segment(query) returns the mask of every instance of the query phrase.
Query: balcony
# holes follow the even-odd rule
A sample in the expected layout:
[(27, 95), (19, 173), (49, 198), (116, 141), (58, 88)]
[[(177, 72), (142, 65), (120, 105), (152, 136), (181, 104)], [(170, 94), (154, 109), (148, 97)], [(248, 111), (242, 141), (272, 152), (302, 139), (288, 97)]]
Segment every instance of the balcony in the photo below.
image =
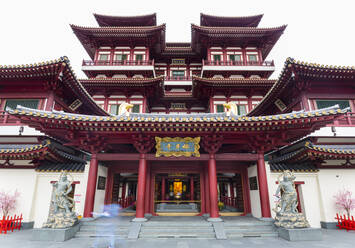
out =
[(105, 61), (101, 61), (83, 60), (82, 65), (82, 70), (87, 71), (102, 71), (109, 70), (107, 71), (116, 70), (122, 70), (120, 71), (129, 70), (135, 70), (139, 71), (154, 70), (154, 60), (127, 60)]
[(241, 71), (274, 71), (275, 67), (274, 65), (274, 61), (215, 61), (203, 60), (202, 63), (203, 64), (202, 69), (204, 71), (210, 70), (213, 71), (228, 71), (232, 70)]
[(192, 86), (192, 77), (188, 76), (165, 76), (164, 81), (164, 85), (169, 86)]

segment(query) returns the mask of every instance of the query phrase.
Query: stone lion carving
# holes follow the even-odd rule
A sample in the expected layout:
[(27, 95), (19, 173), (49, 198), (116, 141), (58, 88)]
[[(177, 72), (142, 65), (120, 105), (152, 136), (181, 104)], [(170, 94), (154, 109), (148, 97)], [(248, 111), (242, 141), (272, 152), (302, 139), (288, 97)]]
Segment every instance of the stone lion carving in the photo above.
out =
[(74, 211), (75, 207), (75, 203), (74, 199), (73, 199), (68, 196), (72, 191), (72, 185), (71, 187), (73, 181), (68, 181), (68, 176), (66, 172), (62, 172), (58, 181), (53, 184), (53, 192), (52, 196), (49, 216), (47, 222), (42, 226), (48, 228), (67, 228), (75, 225), (78, 221), (77, 217)]
[(222, 105), (227, 109), (226, 114), (228, 117), (232, 114), (231, 113), (234, 115), (238, 115), (237, 106), (235, 103), (229, 102), (230, 103), (226, 103)]
[[(303, 214), (298, 212), (297, 207), (298, 204), (297, 193), (294, 182), (295, 178), (296, 178), (292, 172), (286, 169), (278, 179), (279, 186), (278, 187), (275, 194), (279, 198), (279, 202), (277, 203), (275, 208), (273, 209), (276, 213), (275, 221), (275, 225), (279, 227), (290, 228), (305, 228), (310, 226), (308, 222)], [(280, 180), (281, 176), (283, 179), (282, 181)]]
[(123, 102), (125, 103), (120, 104), (119, 108), (118, 115), (122, 115), (129, 116), (130, 112), (129, 114), (129, 109), (133, 108), (133, 105), (128, 103)]

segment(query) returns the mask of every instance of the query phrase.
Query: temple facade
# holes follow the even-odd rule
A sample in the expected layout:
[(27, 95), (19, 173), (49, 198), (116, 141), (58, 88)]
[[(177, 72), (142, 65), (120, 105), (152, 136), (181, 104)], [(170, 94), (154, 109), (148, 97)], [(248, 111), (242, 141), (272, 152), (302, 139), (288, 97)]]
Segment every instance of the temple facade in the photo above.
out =
[(267, 59), (269, 53), (283, 33), (286, 26), (262, 28), (258, 27), (263, 15), (243, 17), (223, 17), (200, 14), (200, 25), (191, 24), (191, 42), (165, 42), (166, 24), (158, 25), (156, 15), (125, 17), (94, 14), (98, 27), (70, 26), (91, 59), (82, 61), (82, 69), (87, 79), (77, 79), (66, 56), (56, 60), (28, 65), (0, 66), (0, 190), (10, 191), (17, 190), (21, 194), (16, 211), (23, 214), (25, 222), (36, 227), (42, 226), (48, 216), (53, 184), (62, 170), (70, 173), (73, 187), (72, 197), (76, 203), (75, 212), (82, 217), (91, 217), (93, 212), (100, 212), (104, 204), (121, 204), (121, 214), (135, 216), (135, 221), (145, 221), (145, 215), (176, 216), (206, 215), (212, 221), (218, 221), (220, 216), (251, 215), (260, 218), (272, 218), (278, 178), (284, 170), (292, 170), (297, 177), (298, 211), (304, 213), (313, 227), (329, 227), (334, 220), (336, 210), (333, 196), (341, 189), (355, 189), (355, 150), (354, 119), (351, 114), (355, 109), (355, 67), (329, 66), (300, 62), (290, 58), (286, 59), (283, 69), (277, 79), (269, 79), (275, 68), (274, 62)]

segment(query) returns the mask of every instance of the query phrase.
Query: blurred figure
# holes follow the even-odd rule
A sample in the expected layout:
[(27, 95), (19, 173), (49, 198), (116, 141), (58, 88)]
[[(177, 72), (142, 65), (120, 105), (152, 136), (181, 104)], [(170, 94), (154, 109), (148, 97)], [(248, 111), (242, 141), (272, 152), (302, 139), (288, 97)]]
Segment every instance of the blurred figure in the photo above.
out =
[[(96, 235), (97, 237), (94, 242), (94, 247), (96, 248), (101, 247), (114, 248), (115, 246), (115, 229), (114, 220), (110, 221), (106, 221), (104, 222), (108, 224), (101, 227), (96, 228)], [(103, 210), (99, 213), (95, 212), (92, 213), (94, 218), (105, 218), (110, 219), (117, 218), (119, 215), (119, 211), (122, 207), (118, 204), (110, 204), (106, 205), (103, 205), (101, 209)], [(104, 238), (102, 237), (108, 237), (109, 239), (109, 245), (107, 246), (100, 246), (99, 241)]]

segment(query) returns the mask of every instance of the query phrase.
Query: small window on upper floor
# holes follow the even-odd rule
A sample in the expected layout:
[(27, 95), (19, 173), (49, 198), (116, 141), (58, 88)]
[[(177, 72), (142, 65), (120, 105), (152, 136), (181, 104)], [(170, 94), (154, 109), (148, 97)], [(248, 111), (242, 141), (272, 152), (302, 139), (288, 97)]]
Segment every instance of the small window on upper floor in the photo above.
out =
[(237, 105), (238, 113), (238, 115), (245, 115), (247, 113), (246, 106), (247, 105)]
[(248, 57), (248, 61), (251, 62), (257, 62), (257, 55), (255, 54), (249, 54)]
[(143, 61), (143, 55), (141, 54), (136, 54), (135, 57), (136, 61)]
[(231, 61), (235, 61), (240, 62), (241, 60), (241, 55), (235, 54), (233, 55), (229, 55), (229, 60)]
[(25, 107), (34, 109), (38, 109), (39, 101), (38, 99), (7, 99), (5, 105), (5, 109), (4, 107), (5, 111), (7, 108), (16, 109), (17, 105), (19, 105)]
[(108, 61), (109, 59), (109, 54), (99, 54), (98, 60), (101, 61)]
[(116, 115), (118, 115), (118, 112), (119, 104), (111, 104), (110, 107), (110, 113)]
[(223, 113), (224, 112), (224, 108), (223, 104), (217, 104), (216, 107), (216, 112), (219, 113)]
[(127, 54), (115, 54), (115, 61), (126, 61), (128, 57)]
[(316, 100), (317, 109), (319, 109), (331, 107), (338, 104), (341, 109), (344, 109), (350, 107), (350, 105), (349, 100)]
[(173, 70), (172, 72), (172, 76), (173, 78), (184, 77), (185, 75), (185, 71), (181, 70)]
[(138, 104), (133, 104), (132, 113), (140, 113), (140, 105)]
[(221, 61), (221, 55), (213, 55), (213, 61)]

